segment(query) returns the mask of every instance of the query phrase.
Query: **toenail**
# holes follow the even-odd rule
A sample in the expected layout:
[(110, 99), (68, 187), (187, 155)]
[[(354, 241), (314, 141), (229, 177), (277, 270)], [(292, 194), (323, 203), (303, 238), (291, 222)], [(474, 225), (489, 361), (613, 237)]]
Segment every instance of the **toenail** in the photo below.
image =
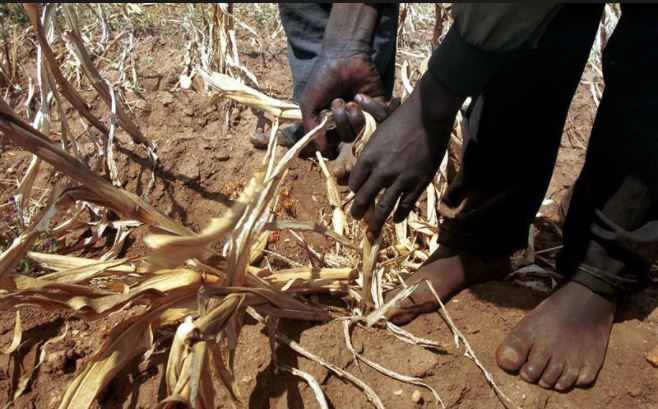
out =
[(533, 383), (533, 377), (529, 374), (530, 371), (526, 371), (522, 370), (520, 373), (520, 377), (525, 381), (531, 383)]
[(499, 363), (504, 369), (513, 370), (517, 370), (519, 365), (518, 361), (521, 359), (520, 355), (515, 349), (508, 347), (504, 347), (501, 351), (499, 355)]
[(533, 381), (537, 378), (539, 374), (535, 373), (538, 371), (536, 366), (532, 365), (531, 365), (524, 369), (523, 371), (522, 369), (522, 375), (526, 375), (529, 379), (529, 381)]

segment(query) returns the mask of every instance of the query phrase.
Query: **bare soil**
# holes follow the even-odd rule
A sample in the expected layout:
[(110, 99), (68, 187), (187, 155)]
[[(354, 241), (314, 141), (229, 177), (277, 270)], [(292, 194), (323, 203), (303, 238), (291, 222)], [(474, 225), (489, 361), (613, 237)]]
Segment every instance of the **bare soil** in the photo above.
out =
[[(196, 230), (225, 209), (235, 189), (257, 169), (264, 154), (252, 148), (246, 136), (257, 129), (257, 117), (250, 111), (224, 103), (210, 107), (198, 80), (190, 90), (169, 92), (178, 77), (181, 45), (176, 38), (145, 37), (140, 40), (137, 54), (142, 61), (149, 57), (155, 62), (149, 67), (142, 66), (139, 75), (143, 98), (131, 94), (128, 99), (141, 99), (134, 114), (142, 132), (157, 143), (159, 158), (154, 188), (146, 192), (152, 168), (144, 149), (134, 145), (120, 135), (118, 152), (120, 173), (126, 189), (141, 195), (163, 212)], [(494, 350), (514, 325), (546, 295), (509, 283), (489, 283), (464, 291), (447, 304), (447, 308), (485, 366), (512, 401), (525, 408), (658, 408), (658, 371), (645, 360), (645, 354), (658, 345), (658, 288), (654, 286), (623, 300), (612, 333), (605, 364), (594, 387), (562, 393), (549, 392), (500, 370), (495, 363)], [(443, 350), (436, 352), (403, 343), (383, 330), (355, 330), (354, 346), (369, 358), (399, 372), (420, 377), (439, 392), (448, 408), (493, 408), (501, 406), (479, 369), (454, 345), (451, 333), (436, 313), (420, 317), (405, 328), (414, 334), (441, 342)], [(45, 340), (69, 331), (62, 341), (50, 345), (45, 363), (36, 371), (28, 391), (15, 402), (15, 408), (54, 408), (68, 385), (113, 326), (140, 307), (135, 307), (89, 324), (67, 313), (22, 307), (24, 338), (17, 360), (28, 369), (35, 360), (37, 347)], [(244, 328), (236, 360), (236, 377), (252, 408), (286, 408), (317, 407), (312, 390), (303, 381), (274, 369), (267, 333), (262, 326), (250, 321)], [(346, 347), (340, 322), (318, 325), (284, 321), (282, 330), (308, 349), (361, 378), (375, 390), (388, 408), (437, 407), (429, 391), (391, 379), (362, 364), (357, 366)], [(156, 352), (147, 364), (137, 362), (118, 375), (97, 402), (99, 408), (150, 408), (167, 394), (163, 378), (166, 354)], [(578, 175), (586, 152), (574, 138), (586, 145), (596, 107), (586, 86), (580, 86), (569, 116), (555, 173), (547, 196), (559, 202)], [(285, 184), (295, 205), (285, 216), (308, 221), (329, 217), (320, 170), (309, 161), (295, 160)], [(280, 361), (310, 372), (320, 382), (332, 408), (367, 408), (372, 406), (357, 388), (282, 346), (275, 351)], [(278, 52), (265, 60), (247, 46), (240, 58), (257, 76), (265, 93), (285, 99), (291, 98), (291, 82), (285, 54), (285, 40), (280, 37), (269, 46)], [(5, 204), (15, 188), (5, 181), (20, 176), (28, 165), (31, 155), (10, 145), (0, 148), (1, 203)], [(7, 403), (10, 380), (19, 373), (9, 371), (9, 357), (0, 356), (0, 407)], [(14, 311), (0, 311), (0, 348), (4, 349), (12, 339)], [(293, 259), (305, 260), (303, 251), (283, 235), (275, 247)], [(141, 228), (133, 233), (124, 254), (141, 254), (146, 250), (141, 240), (147, 229)], [(36, 185), (44, 188), (61, 177), (45, 166)], [(546, 248), (556, 244), (550, 229), (538, 233), (538, 248)], [(108, 114), (100, 100), (85, 92), (97, 114)], [(545, 208), (546, 218), (560, 224), (557, 207)], [(7, 223), (10, 206), (0, 207), (1, 223)], [(320, 251), (327, 244), (309, 235), (310, 242)], [(411, 394), (418, 389), (422, 395), (421, 403), (412, 403)]]

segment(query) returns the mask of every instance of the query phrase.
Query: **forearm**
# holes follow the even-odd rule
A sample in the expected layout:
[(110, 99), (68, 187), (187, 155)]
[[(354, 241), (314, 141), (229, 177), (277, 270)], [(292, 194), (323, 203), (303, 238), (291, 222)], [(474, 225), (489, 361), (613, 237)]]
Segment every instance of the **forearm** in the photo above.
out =
[(363, 44), (364, 46), (371, 47), (375, 32), (380, 16), (380, 6), (376, 4), (354, 3), (336, 3), (333, 6), (323, 39), (323, 47), (339, 47), (343, 44)]
[(410, 97), (415, 103), (419, 104), (423, 127), (432, 133), (437, 134), (441, 134), (441, 130), (447, 127), (452, 128), (457, 113), (465, 100), (465, 96), (456, 93), (435, 79), (430, 73), (426, 73), (420, 79), (416, 88)]

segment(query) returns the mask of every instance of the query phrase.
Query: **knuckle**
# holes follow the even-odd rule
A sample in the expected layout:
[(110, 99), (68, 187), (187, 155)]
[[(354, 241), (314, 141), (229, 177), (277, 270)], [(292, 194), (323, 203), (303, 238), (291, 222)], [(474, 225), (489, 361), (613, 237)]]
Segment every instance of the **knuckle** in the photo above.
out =
[(375, 209), (376, 214), (382, 216), (386, 216), (390, 213), (391, 209), (391, 206), (387, 203), (382, 203), (381, 201), (376, 204)]

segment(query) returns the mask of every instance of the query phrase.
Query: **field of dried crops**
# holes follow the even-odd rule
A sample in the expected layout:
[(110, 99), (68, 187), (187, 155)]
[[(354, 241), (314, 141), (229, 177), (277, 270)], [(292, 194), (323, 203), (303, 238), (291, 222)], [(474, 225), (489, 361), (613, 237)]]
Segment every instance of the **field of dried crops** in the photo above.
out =
[[(347, 188), (331, 177), (323, 158), (305, 161), (295, 157), (314, 131), (287, 152), (273, 143), (266, 152), (253, 150), (246, 136), (259, 129), (271, 129), (300, 115), (290, 102), (291, 82), (285, 51), (286, 42), (274, 5), (53, 5), (6, 5), (2, 17), (3, 45), (0, 114), (0, 356), (0, 405), (19, 408), (156, 407), (289, 407), (655, 407), (658, 403), (657, 372), (643, 356), (657, 345), (656, 286), (624, 301), (620, 323), (614, 327), (607, 362), (595, 387), (566, 394), (543, 391), (497, 369), (493, 357), (496, 345), (525, 312), (538, 303), (552, 284), (551, 274), (561, 221), (560, 205), (582, 164), (592, 118), (602, 91), (596, 49), (580, 86), (564, 134), (558, 166), (527, 251), (515, 258), (516, 273), (505, 282), (476, 286), (453, 299), (440, 314), (425, 315), (402, 329), (382, 321), (383, 294), (416, 269), (437, 246), (438, 203), (458, 158), (449, 156), (408, 221), (387, 226), (378, 243), (363, 241), (361, 226), (346, 216), (351, 199)], [(420, 73), (433, 44), (441, 38), (449, 23), (445, 9), (427, 5), (402, 6), (396, 94), (404, 97)], [(453, 132), (453, 151), (458, 152), (462, 135), (458, 125)], [(601, 34), (602, 41), (614, 20), (609, 14)], [(372, 128), (359, 137), (365, 144)], [(434, 25), (438, 9), (442, 25)]]

